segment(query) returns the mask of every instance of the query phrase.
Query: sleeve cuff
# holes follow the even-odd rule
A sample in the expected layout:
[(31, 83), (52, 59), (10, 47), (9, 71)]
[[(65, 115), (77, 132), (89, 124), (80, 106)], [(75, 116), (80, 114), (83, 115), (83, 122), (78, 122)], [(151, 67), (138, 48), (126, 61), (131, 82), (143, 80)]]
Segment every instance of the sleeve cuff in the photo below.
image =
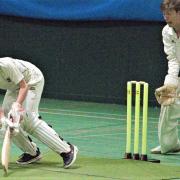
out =
[(166, 86), (167, 84), (170, 85), (168, 84), (178, 86), (179, 80), (179, 78), (177, 77), (175, 77), (171, 75), (166, 75), (164, 83)]

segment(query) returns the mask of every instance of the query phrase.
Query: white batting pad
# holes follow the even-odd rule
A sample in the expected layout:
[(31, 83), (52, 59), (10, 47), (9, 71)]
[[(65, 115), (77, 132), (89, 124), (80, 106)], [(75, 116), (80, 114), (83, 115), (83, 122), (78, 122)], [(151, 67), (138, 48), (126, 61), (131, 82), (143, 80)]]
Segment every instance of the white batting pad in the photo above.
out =
[(16, 136), (13, 136), (12, 141), (13, 139), (13, 143), (17, 146), (24, 152), (31, 154), (33, 156), (37, 155), (36, 154), (37, 148), (36, 144), (30, 141), (27, 134), (26, 134), (20, 127), (19, 132)]
[(67, 142), (60, 139), (59, 135), (50, 127), (48, 125), (46, 122), (40, 120), (38, 120), (42, 122), (34, 129), (34, 130), (32, 134), (35, 137), (46, 145), (54, 151), (59, 154), (63, 152), (65, 152), (65, 153), (70, 151), (70, 147), (68, 143), (67, 145)]

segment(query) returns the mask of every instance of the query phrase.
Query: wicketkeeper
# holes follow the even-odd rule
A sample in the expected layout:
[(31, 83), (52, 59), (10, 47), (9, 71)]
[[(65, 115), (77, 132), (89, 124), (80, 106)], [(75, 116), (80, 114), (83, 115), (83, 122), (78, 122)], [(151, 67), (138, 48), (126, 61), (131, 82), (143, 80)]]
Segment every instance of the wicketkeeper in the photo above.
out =
[(158, 133), (160, 146), (158, 146), (150, 151), (153, 153), (159, 153), (157, 154), (163, 153), (176, 152), (180, 151), (180, 143), (178, 135), (178, 130), (177, 128), (178, 122), (176, 121), (180, 119), (180, 78), (178, 77), (180, 68), (180, 0), (163, 0), (161, 7), (165, 20), (167, 24), (163, 29), (162, 34), (163, 38), (164, 50), (167, 55), (168, 63), (168, 73), (165, 78), (164, 85), (156, 90), (155, 93), (157, 100), (161, 106), (161, 110), (159, 120)]
[(44, 78), (42, 72), (34, 65), (26, 61), (15, 59), (8, 57), (0, 58), (0, 89), (7, 90), (3, 101), (2, 108), (0, 112), (0, 126), (3, 128), (7, 126), (7, 118), (12, 112), (12, 116), (20, 115), (21, 117), (19, 128), (19, 133), (18, 133), (12, 137), (12, 142), (24, 152), (16, 162), (23, 165), (32, 163), (37, 161), (41, 158), (41, 154), (39, 149), (35, 143), (31, 139), (28, 135), (29, 134), (35, 137), (61, 156), (63, 159), (65, 169), (66, 168), (72, 165), (76, 159), (76, 156), (78, 151), (77, 147), (63, 140), (46, 122), (39, 118), (38, 110), (42, 92), (44, 85)]

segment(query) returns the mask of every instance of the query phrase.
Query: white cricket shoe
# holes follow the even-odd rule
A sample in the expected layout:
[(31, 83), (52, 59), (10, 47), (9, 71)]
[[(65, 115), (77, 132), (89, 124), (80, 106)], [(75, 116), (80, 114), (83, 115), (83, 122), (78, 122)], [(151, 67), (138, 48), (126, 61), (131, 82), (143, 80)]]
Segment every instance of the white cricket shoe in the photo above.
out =
[(151, 154), (161, 154), (161, 146), (158, 146), (152, 149), (151, 150)]

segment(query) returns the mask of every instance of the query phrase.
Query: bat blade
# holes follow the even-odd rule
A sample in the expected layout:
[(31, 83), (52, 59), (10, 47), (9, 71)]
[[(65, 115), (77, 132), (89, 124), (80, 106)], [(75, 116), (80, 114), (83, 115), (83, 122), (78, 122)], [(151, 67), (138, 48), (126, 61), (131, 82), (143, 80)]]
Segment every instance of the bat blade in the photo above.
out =
[(1, 161), (5, 174), (6, 176), (8, 172), (8, 168), (10, 153), (11, 139), (10, 135), (11, 137), (10, 127), (8, 126), (6, 130), (3, 143), (2, 148), (1, 157)]

